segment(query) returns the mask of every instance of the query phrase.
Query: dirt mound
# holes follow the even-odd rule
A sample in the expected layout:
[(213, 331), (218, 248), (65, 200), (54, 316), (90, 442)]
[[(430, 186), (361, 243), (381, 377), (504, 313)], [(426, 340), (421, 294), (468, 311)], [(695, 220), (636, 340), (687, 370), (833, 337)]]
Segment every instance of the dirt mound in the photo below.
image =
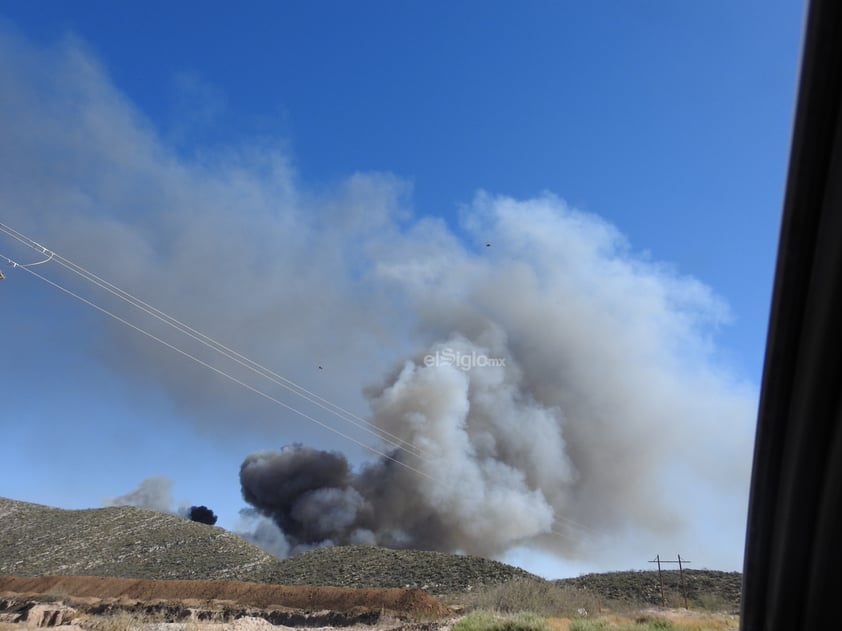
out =
[(4, 576), (0, 578), (0, 593), (6, 592), (31, 595), (60, 595), (64, 597), (110, 599), (129, 599), (143, 601), (226, 601), (240, 606), (264, 609), (276, 607), (312, 611), (355, 612), (365, 610), (383, 610), (404, 616), (434, 618), (448, 616), (449, 610), (432, 596), (419, 589), (383, 588), (352, 588), (305, 586), (287, 586), (231, 581), (128, 579), (107, 577), (68, 576), (24, 577)]

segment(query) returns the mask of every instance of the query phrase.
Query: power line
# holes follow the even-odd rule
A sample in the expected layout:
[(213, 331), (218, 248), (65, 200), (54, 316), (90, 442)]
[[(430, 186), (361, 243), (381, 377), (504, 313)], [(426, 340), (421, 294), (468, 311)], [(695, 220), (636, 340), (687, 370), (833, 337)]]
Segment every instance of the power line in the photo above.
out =
[[(423, 462), (431, 463), (430, 455), (419, 447), (373, 424), (252, 360), (147, 303), (80, 266), (50, 250), (23, 234), (0, 222), (0, 230), (30, 248), (48, 256), (44, 260), (29, 264), (20, 264), (5, 256), (0, 257), (14, 268), (19, 268), (48, 284), (159, 343), (266, 399), (381, 457), (393, 462), (438, 484), (442, 483), (428, 474), (388, 454), (362, 442), (318, 419), (280, 400), (210, 364), (55, 282), (33, 271), (30, 267), (53, 261), (86, 280), (240, 365), (378, 438), (398, 449), (402, 449)], [(591, 537), (599, 531), (560, 515), (554, 515), (554, 520), (578, 531), (579, 536)], [(547, 533), (560, 537), (568, 537), (551, 526)]]
[(256, 388), (170, 343), (72, 291), (1, 254), (0, 257), (15, 268), (19, 268), (102, 313), (135, 330), (153, 340), (190, 359), (237, 384), (274, 403), (354, 443), (375, 454), (393, 462), (413, 472), (435, 481), (432, 477), (426, 473), (350, 436), (310, 415)]
[(28, 247), (48, 256), (45, 260), (33, 264), (23, 265), (15, 263), (17, 267), (26, 268), (55, 260), (58, 264), (158, 320), (177, 330), (216, 352), (332, 414), (381, 440), (397, 449), (403, 449), (418, 457), (429, 456), (423, 449), (372, 423), (256, 362), (147, 303), (80, 266), (50, 250), (23, 234), (0, 222), (0, 230)]

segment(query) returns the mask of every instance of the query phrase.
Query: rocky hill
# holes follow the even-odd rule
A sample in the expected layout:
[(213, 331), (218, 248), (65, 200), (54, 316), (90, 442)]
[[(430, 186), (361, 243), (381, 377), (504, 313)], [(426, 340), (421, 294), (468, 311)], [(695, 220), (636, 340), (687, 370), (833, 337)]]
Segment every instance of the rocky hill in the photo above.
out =
[(312, 583), (317, 576), (317, 584), (359, 587), (418, 587), (435, 594), (451, 593), (471, 590), (483, 586), (505, 583), (515, 579), (525, 579), (544, 580), (519, 568), (499, 562), (475, 556), (446, 554), (438, 552), (407, 550), (395, 550), (370, 546), (340, 546), (313, 550), (282, 560), (270, 574), (271, 582), (290, 585)]
[(740, 604), (742, 576), (739, 572), (725, 572), (710, 570), (685, 570), (683, 590), (679, 570), (662, 571), (663, 593), (663, 601), (657, 571), (630, 571), (589, 574), (573, 578), (557, 580), (556, 584), (587, 591), (603, 599), (610, 601), (621, 601), (638, 605), (660, 605), (664, 600), (668, 606), (683, 606), (685, 593), (689, 605), (703, 608), (738, 611)]
[(541, 580), (516, 567), (483, 558), (422, 551), (392, 550), (370, 546), (349, 546), (317, 549), (286, 559), (277, 559), (236, 535), (220, 528), (189, 521), (176, 516), (131, 507), (67, 510), (0, 498), (0, 574), (28, 576), (68, 575), (168, 579), (234, 580), (293, 585), (304, 584), (355, 587), (420, 587), (437, 594), (463, 591), (525, 577)]
[[(37, 576), (63, 575), (121, 577), (125, 578), (231, 580), (288, 585), (316, 585), (346, 587), (421, 588), (432, 594), (454, 594), (514, 582), (530, 586), (528, 592), (546, 588), (548, 582), (519, 568), (483, 558), (423, 551), (393, 550), (369, 546), (346, 546), (314, 549), (283, 560), (273, 557), (234, 533), (174, 516), (130, 507), (66, 510), (0, 498), (0, 575)], [(558, 586), (570, 586), (604, 600), (656, 605), (662, 604), (656, 572), (611, 572), (555, 581)], [(739, 605), (741, 574), (698, 570), (685, 570), (687, 594), (691, 603), (705, 607), (736, 609)], [(664, 572), (666, 603), (678, 606), (683, 605), (677, 572)]]
[(0, 575), (59, 575), (116, 576), (138, 578), (228, 580), (252, 580), (278, 563), (277, 559), (236, 535), (219, 528), (189, 521), (176, 516), (130, 507), (118, 507), (78, 510), (67, 510), (0, 498)]

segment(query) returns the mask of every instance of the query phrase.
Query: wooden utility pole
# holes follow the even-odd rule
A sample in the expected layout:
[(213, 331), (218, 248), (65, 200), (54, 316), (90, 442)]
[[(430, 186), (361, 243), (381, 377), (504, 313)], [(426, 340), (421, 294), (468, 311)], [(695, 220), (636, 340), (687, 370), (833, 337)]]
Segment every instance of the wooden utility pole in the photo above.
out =
[[(683, 573), (682, 559), (678, 553), (677, 558), (679, 567), (680, 575), (681, 588), (684, 599), (685, 605), (685, 609), (689, 609), (687, 599), (687, 597), (684, 580)], [(685, 561), (686, 564), (690, 562)]]
[(677, 556), (677, 560), (661, 560), (659, 555), (656, 555), (656, 559), (648, 562), (658, 564), (658, 577), (662, 600), (662, 605), (666, 607), (661, 570), (661, 563), (677, 563), (679, 566), (681, 590), (685, 605), (685, 609), (689, 609), (687, 596), (683, 574), (683, 566), (691, 563), (692, 562), (681, 558), (679, 553)]
[(652, 561), (649, 561), (650, 563), (655, 562), (657, 563), (658, 571), (658, 580), (659, 586), (662, 602), (662, 606), (666, 606), (665, 599), (661, 571), (661, 567), (659, 555), (656, 555), (656, 559)]

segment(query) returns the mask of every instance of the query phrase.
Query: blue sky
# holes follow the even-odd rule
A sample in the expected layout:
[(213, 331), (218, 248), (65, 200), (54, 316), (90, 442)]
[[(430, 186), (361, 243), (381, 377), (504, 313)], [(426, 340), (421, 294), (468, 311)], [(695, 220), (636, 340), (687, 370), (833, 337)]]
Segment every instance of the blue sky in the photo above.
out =
[[(230, 3), (115, 3), (0, 2), (5, 94), (0, 111), (3, 134), (0, 220), (312, 390), (369, 418), (372, 400), (362, 389), (383, 380), (403, 360), (459, 334), (486, 349), (497, 348), (461, 318), (466, 304), (509, 340), (500, 346), (524, 370), (520, 396), (564, 416), (572, 469), (588, 471), (586, 416), (601, 414), (617, 392), (658, 390), (634, 410), (691, 410), (660, 434), (641, 420), (641, 436), (667, 436), (662, 446), (691, 452), (718, 441), (739, 446), (732, 452), (713, 453), (691, 475), (681, 460), (646, 466), (640, 488), (660, 506), (673, 494), (700, 498), (689, 529), (670, 529), (664, 520), (606, 515), (574, 494), (558, 501), (610, 551), (597, 555), (586, 542), (572, 552), (524, 535), (509, 557), (547, 574), (634, 566), (675, 546), (702, 565), (739, 569), (751, 427), (759, 384), (796, 86), (803, 8), (801, 2), (457, 2), (249, 2), (232, 10)], [(0, 291), (0, 325), (7, 335), (1, 357), (4, 435), (1, 495), (72, 508), (96, 506), (159, 474), (174, 480), (173, 502), (206, 503), (220, 514), (220, 525), (236, 529), (242, 501), (236, 472), (247, 453), (296, 441), (345, 452), (357, 464), (366, 452), (282, 410), (267, 411), (248, 394), (220, 385), (35, 278), (5, 266)], [(614, 314), (617, 323), (557, 341), (579, 379), (567, 399), (547, 394), (573, 383), (533, 377), (559, 369), (538, 358), (530, 328), (577, 330), (581, 320), (553, 318), (556, 302), (575, 311), (582, 295), (581, 314)], [(485, 293), (486, 283), (497, 283), (536, 311), (518, 313)], [(687, 420), (702, 406), (695, 397), (724, 402), (708, 426)], [(25, 263), (39, 258), (0, 234), (0, 253)], [(82, 293), (90, 288), (45, 265), (34, 269)], [(672, 390), (658, 382), (667, 363), (684, 380)], [(521, 295), (520, 266), (533, 272), (537, 290)], [(710, 471), (729, 468), (737, 459), (745, 466), (723, 481)], [(719, 505), (731, 521), (701, 523)], [(641, 386), (627, 376), (638, 371), (653, 377)], [(637, 300), (651, 288), (659, 306)], [(84, 294), (110, 308), (107, 296)], [(664, 334), (649, 344), (650, 326)]]

